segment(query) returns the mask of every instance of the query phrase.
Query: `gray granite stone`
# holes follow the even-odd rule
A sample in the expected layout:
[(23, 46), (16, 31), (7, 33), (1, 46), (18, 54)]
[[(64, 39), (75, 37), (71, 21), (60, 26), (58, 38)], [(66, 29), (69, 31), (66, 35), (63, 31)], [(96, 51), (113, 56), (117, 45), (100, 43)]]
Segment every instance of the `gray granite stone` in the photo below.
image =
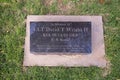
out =
[[(45, 16), (29, 15), (27, 18), (26, 36), (25, 41), (24, 59), (23, 66), (66, 66), (71, 67), (76, 66), (74, 67), (81, 66), (91, 66), (106, 67), (107, 63), (106, 59), (105, 58), (105, 49), (104, 45), (103, 28), (102, 17), (100, 16), (63, 16), (56, 16), (58, 15), (50, 16)], [(81, 51), (82, 52), (78, 51), (78, 53), (76, 50), (72, 52), (72, 51), (69, 50), (61, 51), (62, 49), (60, 51), (58, 50), (51, 51), (47, 51), (43, 49), (42, 53), (41, 50), (35, 50), (40, 47), (40, 45), (44, 43), (45, 44), (45, 42), (44, 41), (48, 39), (43, 39), (43, 41), (44, 42), (38, 43), (39, 44), (37, 48), (33, 43), (33, 42), (38, 41), (37, 38), (38, 40), (38, 36), (35, 38), (33, 38), (35, 35), (31, 38), (31, 33), (35, 32), (30, 30), (32, 30), (30, 26), (31, 25), (30, 22), (35, 22), (33, 23), (40, 22), (49, 22), (49, 26), (50, 24), (50, 22), (91, 22), (91, 32), (88, 33), (91, 33), (91, 38), (85, 38), (89, 40), (87, 41), (91, 41), (91, 50), (92, 51), (88, 52), (90, 54), (84, 54), (87, 52)], [(49, 41), (50, 46), (52, 43), (49, 39), (46, 43), (47, 44), (48, 44)], [(49, 48), (48, 45), (46, 45), (48, 46), (43, 48)], [(29, 46), (31, 45), (34, 45), (33, 47)], [(42, 41), (40, 38), (39, 40), (41, 41)], [(38, 34), (39, 36), (40, 34), (40, 33)], [(30, 40), (33, 39), (33, 41)], [(37, 43), (37, 42), (35, 43), (36, 45)], [(35, 46), (35, 49), (32, 48), (34, 48)], [(36, 35), (37, 33), (38, 33), (37, 31)], [(42, 36), (41, 38), (43, 38)], [(85, 42), (84, 40), (83, 42)], [(61, 44), (63, 44), (62, 42)], [(79, 45), (81, 45), (80, 43)], [(60, 48), (59, 46), (58, 48)]]

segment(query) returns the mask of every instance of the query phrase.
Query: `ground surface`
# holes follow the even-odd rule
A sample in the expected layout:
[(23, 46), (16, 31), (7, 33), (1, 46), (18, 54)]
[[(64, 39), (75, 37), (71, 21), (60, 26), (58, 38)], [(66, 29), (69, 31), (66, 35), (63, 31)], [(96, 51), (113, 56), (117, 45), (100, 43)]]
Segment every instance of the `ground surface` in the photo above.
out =
[[(105, 4), (101, 4), (96, 0), (0, 0), (0, 80), (51, 80), (120, 80), (120, 0), (105, 0)], [(57, 67), (24, 67), (22, 66), (23, 62), (23, 55), (24, 49), (23, 49), (25, 34), (25, 22), (26, 16), (31, 14), (42, 15), (61, 15), (59, 14), (66, 15), (101, 15), (103, 16), (105, 41), (106, 51), (106, 57), (110, 62), (110, 63), (107, 68), (102, 69), (97, 67), (91, 66), (93, 67), (79, 67), (75, 68)]]

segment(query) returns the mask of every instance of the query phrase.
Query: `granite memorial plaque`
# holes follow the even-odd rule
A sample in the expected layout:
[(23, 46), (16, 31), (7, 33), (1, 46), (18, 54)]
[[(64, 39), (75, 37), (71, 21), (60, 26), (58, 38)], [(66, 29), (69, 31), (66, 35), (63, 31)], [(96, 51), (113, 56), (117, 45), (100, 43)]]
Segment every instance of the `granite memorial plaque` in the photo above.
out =
[(55, 54), (60, 54), (62, 53), (67, 54), (82, 53), (86, 54), (91, 53), (92, 49), (91, 44), (91, 22), (30, 22), (30, 51), (34, 53), (38, 53), (41, 54), (39, 53), (45, 54), (41, 52), (45, 52), (49, 54), (56, 52)]
[(67, 67), (87, 66), (85, 67), (91, 66), (106, 67), (107, 63), (107, 61), (105, 58), (104, 36), (103, 31), (103, 27), (102, 16), (68, 16), (50, 15), (52, 16), (46, 15), (40, 15), (42, 16), (34, 15), (30, 15), (28, 16), (27, 17), (27, 21), (26, 26), (27, 24), (26, 31), (25, 45), (24, 54), (24, 60), (23, 65), (26, 66), (69, 66)]

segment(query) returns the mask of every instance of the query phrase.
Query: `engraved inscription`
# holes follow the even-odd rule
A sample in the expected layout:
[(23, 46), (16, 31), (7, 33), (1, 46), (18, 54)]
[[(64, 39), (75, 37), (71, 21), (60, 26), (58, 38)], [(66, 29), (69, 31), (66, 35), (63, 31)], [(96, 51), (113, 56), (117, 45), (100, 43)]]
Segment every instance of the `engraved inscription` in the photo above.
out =
[(91, 47), (91, 22), (30, 22), (30, 51), (33, 52), (39, 53), (44, 52), (48, 53), (55, 52), (60, 53), (62, 52), (66, 54), (69, 53), (73, 54), (74, 53), (90, 53), (92, 52)]

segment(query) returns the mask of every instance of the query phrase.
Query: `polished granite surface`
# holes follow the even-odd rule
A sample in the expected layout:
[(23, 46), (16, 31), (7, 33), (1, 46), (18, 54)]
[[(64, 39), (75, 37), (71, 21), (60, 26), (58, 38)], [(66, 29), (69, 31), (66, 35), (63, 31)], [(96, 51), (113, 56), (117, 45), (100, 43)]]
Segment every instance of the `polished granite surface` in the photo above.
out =
[(92, 52), (91, 33), (91, 22), (30, 22), (30, 52), (36, 53), (39, 54), (43, 53), (42, 54), (46, 53), (49, 54), (53, 53), (62, 54), (60, 53), (69, 54), (67, 53), (71, 54), (75, 54), (78, 53), (78, 54), (82, 53), (84, 54), (88, 54)]

